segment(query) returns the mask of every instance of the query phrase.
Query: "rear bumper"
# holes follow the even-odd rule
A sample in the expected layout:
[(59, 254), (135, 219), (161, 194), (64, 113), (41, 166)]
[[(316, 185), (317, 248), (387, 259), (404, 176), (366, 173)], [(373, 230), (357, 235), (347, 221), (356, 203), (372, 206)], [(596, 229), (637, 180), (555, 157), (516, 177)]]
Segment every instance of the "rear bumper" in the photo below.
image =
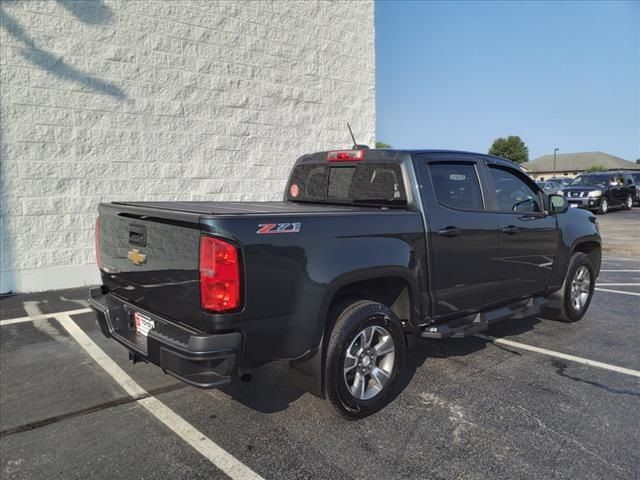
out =
[[(166, 319), (140, 309), (106, 292), (105, 294), (101, 287), (90, 290), (89, 304), (96, 311), (98, 323), (103, 334), (122, 344), (138, 357), (159, 367), (164, 371), (191, 385), (202, 388), (216, 388), (229, 383), (242, 348), (242, 335), (238, 332), (215, 334), (193, 333)], [(135, 332), (133, 316), (135, 312), (141, 313), (153, 320), (155, 325), (145, 336)]]

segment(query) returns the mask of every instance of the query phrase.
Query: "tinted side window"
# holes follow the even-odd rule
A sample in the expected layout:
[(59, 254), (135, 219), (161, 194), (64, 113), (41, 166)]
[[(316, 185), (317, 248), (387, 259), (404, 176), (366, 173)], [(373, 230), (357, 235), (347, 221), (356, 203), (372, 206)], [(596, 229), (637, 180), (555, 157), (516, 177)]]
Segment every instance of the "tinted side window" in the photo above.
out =
[(524, 181), (516, 175), (504, 169), (498, 167), (490, 166), (489, 168), (496, 190), (497, 207), (499, 211), (518, 212), (542, 212), (537, 193)]
[(434, 189), (438, 202), (446, 206), (458, 209), (479, 210), (483, 210), (483, 203), (481, 191), (475, 167), (473, 164), (453, 163), (438, 163), (429, 165), (430, 172)]

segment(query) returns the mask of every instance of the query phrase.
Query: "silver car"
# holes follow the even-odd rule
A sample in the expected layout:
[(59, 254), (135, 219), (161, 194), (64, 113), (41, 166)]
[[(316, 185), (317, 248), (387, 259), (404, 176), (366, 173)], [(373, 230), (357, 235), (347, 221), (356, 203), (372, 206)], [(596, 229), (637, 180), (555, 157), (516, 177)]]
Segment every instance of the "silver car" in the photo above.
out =
[(546, 181), (544, 182), (537, 182), (537, 185), (547, 194), (556, 194), (562, 187), (563, 186), (559, 183), (551, 181)]

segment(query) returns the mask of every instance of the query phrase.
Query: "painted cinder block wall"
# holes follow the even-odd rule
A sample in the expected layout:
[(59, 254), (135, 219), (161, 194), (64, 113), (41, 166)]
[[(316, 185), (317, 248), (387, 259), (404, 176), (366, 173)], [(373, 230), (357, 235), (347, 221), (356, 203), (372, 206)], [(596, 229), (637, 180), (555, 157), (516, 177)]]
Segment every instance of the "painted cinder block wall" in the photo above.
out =
[(280, 200), (291, 164), (300, 153), (351, 145), (345, 122), (350, 121), (359, 143), (374, 143), (375, 128), (374, 6), (372, 1), (137, 1), (121, 0), (85, 1), (3, 1), (0, 5), (0, 39), (1, 291), (35, 291), (95, 284), (99, 277), (94, 263), (93, 228), (98, 202), (125, 200)]

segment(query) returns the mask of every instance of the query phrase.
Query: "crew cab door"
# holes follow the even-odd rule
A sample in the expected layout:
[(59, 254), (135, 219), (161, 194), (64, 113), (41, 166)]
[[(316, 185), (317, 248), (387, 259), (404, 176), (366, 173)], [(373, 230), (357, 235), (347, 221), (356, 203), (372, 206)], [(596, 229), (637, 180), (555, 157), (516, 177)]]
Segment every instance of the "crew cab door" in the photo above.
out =
[(472, 156), (461, 154), (418, 154), (413, 157), (421, 185), (421, 199), (426, 220), (429, 249), (428, 262), (425, 268), (429, 275), (432, 297), (432, 315), (439, 317), (481, 309), (486, 305), (499, 301), (502, 295), (498, 285), (500, 278), (497, 273), (498, 241), (496, 214), (486, 212), (478, 169), (478, 160)]
[(559, 242), (559, 232), (555, 216), (546, 214), (541, 191), (529, 177), (518, 169), (495, 163), (488, 160), (485, 166), (487, 185), (486, 191), (488, 199), (489, 208), (495, 212), (498, 224), (498, 259), (494, 264), (500, 283), (499, 289), (505, 299), (540, 292), (546, 289), (550, 281)]

